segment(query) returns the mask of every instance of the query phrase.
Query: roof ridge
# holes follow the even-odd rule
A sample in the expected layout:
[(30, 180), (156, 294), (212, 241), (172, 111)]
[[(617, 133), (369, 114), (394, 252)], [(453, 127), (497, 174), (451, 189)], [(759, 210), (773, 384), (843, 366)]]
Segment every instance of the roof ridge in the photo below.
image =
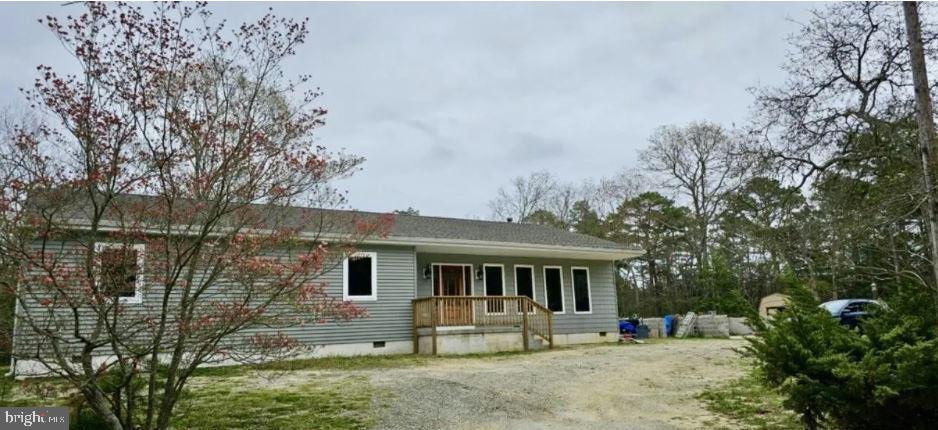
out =
[[(400, 237), (416, 237), (460, 239), (470, 239), (466, 236), (487, 236), (492, 240), (509, 243), (536, 243), (568, 247), (596, 247), (618, 249), (639, 250), (637, 246), (628, 245), (607, 239), (548, 225), (540, 224), (426, 215), (394, 214), (389, 212), (368, 211), (351, 208), (334, 208), (309, 206), (290, 205), (278, 207), (294, 212), (298, 215), (306, 211), (317, 211), (326, 213), (354, 215), (377, 216), (388, 214), (393, 214), (396, 219), (407, 224), (395, 223), (402, 231)], [(155, 199), (159, 196), (134, 193), (123, 193), (119, 196), (130, 198)], [(495, 227), (509, 228), (514, 230), (496, 230)]]

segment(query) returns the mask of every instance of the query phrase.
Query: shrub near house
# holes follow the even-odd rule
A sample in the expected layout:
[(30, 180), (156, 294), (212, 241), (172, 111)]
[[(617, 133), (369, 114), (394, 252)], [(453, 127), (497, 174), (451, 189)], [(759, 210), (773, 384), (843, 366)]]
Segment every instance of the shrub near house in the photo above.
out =
[(770, 327), (762, 326), (747, 351), (754, 357), (768, 387), (777, 387), (785, 397), (784, 406), (801, 415), (805, 428), (814, 429), (827, 426), (834, 428), (897, 428), (920, 429), (933, 428), (938, 419), (938, 401), (934, 395), (938, 390), (938, 314), (933, 298), (916, 286), (905, 286), (898, 294), (887, 301), (888, 307), (880, 310), (863, 323), (863, 333), (842, 326), (820, 307), (811, 294), (804, 287), (794, 286), (791, 292), (790, 306), (774, 318)]

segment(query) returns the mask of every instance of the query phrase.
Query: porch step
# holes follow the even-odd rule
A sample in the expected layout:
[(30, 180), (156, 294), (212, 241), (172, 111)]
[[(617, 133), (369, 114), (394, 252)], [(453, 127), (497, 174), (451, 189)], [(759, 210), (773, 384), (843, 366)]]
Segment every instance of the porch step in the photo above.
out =
[(537, 350), (542, 349), (546, 347), (546, 343), (544, 339), (537, 335), (529, 331), (528, 344), (529, 350)]

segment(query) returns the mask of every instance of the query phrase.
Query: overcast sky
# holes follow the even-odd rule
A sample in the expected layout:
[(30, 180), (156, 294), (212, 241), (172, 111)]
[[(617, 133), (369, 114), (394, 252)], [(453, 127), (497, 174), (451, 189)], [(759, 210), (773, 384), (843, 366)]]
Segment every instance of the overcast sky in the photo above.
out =
[[(787, 52), (785, 37), (798, 27), (788, 20), (804, 21), (810, 5), (803, 3), (669, 3), (665, 4), (581, 3), (326, 3), (273, 4), (275, 13), (311, 19), (311, 36), (288, 67), (292, 73), (309, 73), (325, 93), (320, 102), (329, 110), (327, 124), (319, 133), (320, 144), (367, 157), (363, 171), (337, 185), (349, 192), (351, 207), (382, 212), (413, 206), (426, 215), (488, 218), (487, 201), (511, 178), (537, 170), (549, 170), (559, 178), (573, 182), (610, 175), (637, 163), (637, 155), (654, 127), (706, 119), (729, 125), (745, 121), (752, 98), (746, 88), (779, 82), (784, 77), (779, 68)], [(0, 5), (0, 106), (20, 101), (16, 88), (30, 84), (39, 63), (67, 67), (68, 55), (36, 19), (47, 14), (75, 13), (79, 7), (45, 3)], [(215, 14), (236, 22), (261, 16), (269, 4), (214, 3)]]

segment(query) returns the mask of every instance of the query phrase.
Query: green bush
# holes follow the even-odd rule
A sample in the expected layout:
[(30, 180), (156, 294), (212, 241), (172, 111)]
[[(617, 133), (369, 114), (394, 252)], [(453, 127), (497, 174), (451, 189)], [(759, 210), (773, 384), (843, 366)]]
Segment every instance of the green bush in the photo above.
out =
[(933, 428), (938, 419), (938, 356), (938, 313), (933, 298), (919, 288), (905, 287), (888, 302), (888, 306), (863, 323), (860, 330), (851, 330), (842, 326), (825, 311), (819, 308), (816, 299), (802, 286), (791, 286), (790, 291), (791, 302), (786, 310), (774, 318), (770, 324), (761, 326), (747, 348), (769, 386), (776, 387), (785, 397), (784, 406), (799, 414), (805, 427), (811, 429), (826, 427), (844, 429), (896, 428), (917, 429)]
[(752, 319), (757, 316), (756, 308), (746, 300), (740, 289), (740, 282), (729, 267), (723, 257), (715, 255), (710, 263), (702, 268), (698, 279), (700, 287), (704, 294), (703, 298), (697, 303), (697, 309), (701, 312), (711, 311), (736, 317), (746, 317)]

